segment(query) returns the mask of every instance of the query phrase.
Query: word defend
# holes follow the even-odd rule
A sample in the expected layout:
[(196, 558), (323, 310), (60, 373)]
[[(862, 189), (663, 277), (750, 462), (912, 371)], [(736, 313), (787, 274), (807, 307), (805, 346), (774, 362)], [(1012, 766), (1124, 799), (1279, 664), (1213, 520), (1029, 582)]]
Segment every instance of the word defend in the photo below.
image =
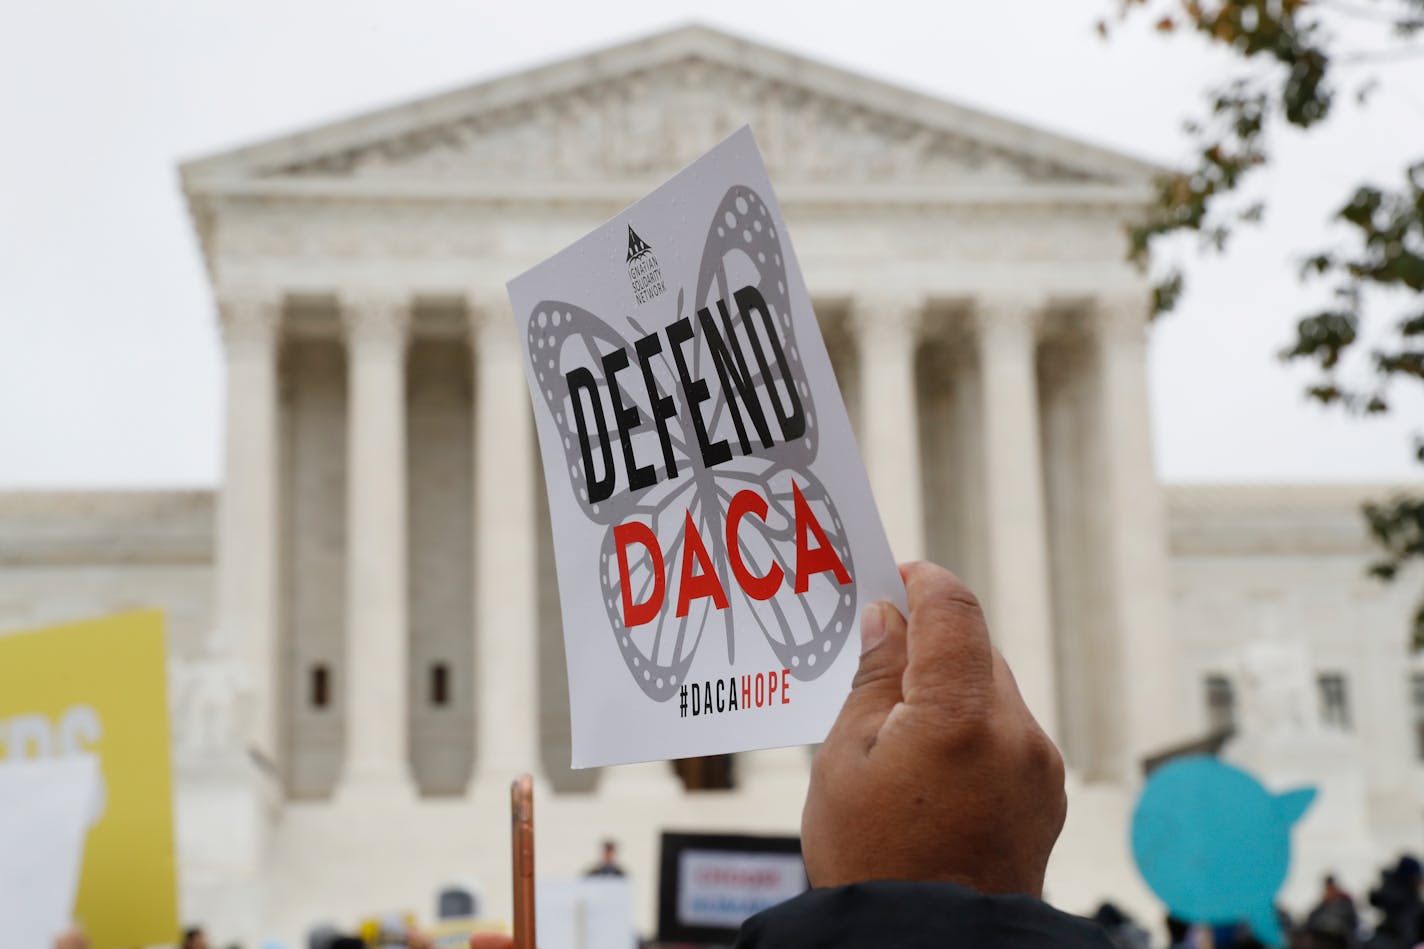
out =
[[(784, 399), (775, 386), (757, 389), (753, 371), (766, 380), (775, 370), (782, 379), (792, 376), (784, 347), (772, 323), (766, 302), (754, 287), (744, 287), (734, 295), (755, 360), (750, 367), (723, 301), (714, 303), (721, 316), (720, 329), (707, 307), (698, 311), (698, 329), (685, 317), (666, 327), (667, 349), (675, 363), (683, 405), (679, 407), (675, 398), (660, 393), (652, 370), (654, 359), (666, 359), (660, 334), (643, 335), (632, 345), (639, 363), (634, 385), (641, 381), (661, 448), (662, 480), (677, 478), (680, 471), (669, 422), (678, 421), (695, 433), (701, 467), (711, 468), (733, 460), (729, 439), (711, 440), (704, 404), (712, 399), (709, 381), (696, 375), (686, 345), (701, 333), (734, 424), (741, 456), (753, 454), (748, 425), (761, 450), (775, 445), (762, 395), (764, 391), (777, 420), (781, 443), (802, 437), (806, 427), (805, 413), (794, 387), (788, 387)], [(565, 380), (574, 415), (584, 474), (591, 502), (608, 499), (617, 487), (612, 445), (600, 389), (607, 389), (626, 473), (625, 489), (636, 493), (660, 481), (655, 464), (637, 464), (632, 433), (645, 424), (637, 404), (626, 405), (618, 373), (631, 368), (627, 346), (610, 352), (601, 357), (602, 381), (584, 366), (568, 370)], [(594, 433), (602, 453), (596, 459), (590, 438)], [(767, 337), (763, 344), (755, 323), (762, 323)]]

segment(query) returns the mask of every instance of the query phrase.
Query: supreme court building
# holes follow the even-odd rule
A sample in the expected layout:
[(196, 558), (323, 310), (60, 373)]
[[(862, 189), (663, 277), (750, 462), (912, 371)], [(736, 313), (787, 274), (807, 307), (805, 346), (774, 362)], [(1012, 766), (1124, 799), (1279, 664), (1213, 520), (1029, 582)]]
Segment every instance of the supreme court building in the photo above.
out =
[(6, 628), (148, 604), (168, 610), (183, 911), (222, 939), (296, 938), (310, 923), (402, 908), (428, 918), (437, 885), (470, 880), (495, 916), (509, 907), (507, 785), (521, 769), (539, 776), (539, 870), (575, 876), (613, 836), (634, 879), (640, 923), (651, 927), (660, 829), (796, 832), (811, 752), (792, 748), (692, 762), (570, 772), (568, 706), (549, 524), (521, 357), (503, 283), (619, 211), (733, 130), (749, 122), (768, 161), (897, 558), (934, 558), (976, 589), (1030, 707), (1063, 750), (1070, 772), (1070, 821), (1049, 873), (1048, 896), (1079, 913), (1107, 897), (1157, 918), (1127, 854), (1127, 824), (1145, 758), (1231, 725), (1240, 735), (1226, 750), (1274, 788), (1315, 782), (1323, 796), (1299, 830), (1300, 866), (1287, 897), (1311, 893), (1324, 866), (1359, 887), (1375, 861), (1423, 842), (1424, 764), (1417, 725), (1424, 689), (1406, 648), (1411, 589), (1373, 585), (1358, 506), (1377, 486), (1162, 486), (1153, 469), (1145, 354), (1149, 298), (1144, 279), (1124, 262), (1123, 224), (1145, 206), (1155, 168), (1139, 161), (706, 29), (687, 28), (185, 164), (181, 176), (212, 284), (224, 346), (227, 391), (223, 480), (216, 492), (0, 493), (0, 622)]

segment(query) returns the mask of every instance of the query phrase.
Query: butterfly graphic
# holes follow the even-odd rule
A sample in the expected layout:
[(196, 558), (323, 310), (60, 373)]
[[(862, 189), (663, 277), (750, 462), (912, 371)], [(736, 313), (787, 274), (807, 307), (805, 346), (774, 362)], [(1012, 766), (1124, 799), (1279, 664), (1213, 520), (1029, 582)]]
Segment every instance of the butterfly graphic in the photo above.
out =
[[(790, 588), (796, 547), (793, 492), (798, 489), (851, 577), (855, 571), (845, 528), (831, 497), (811, 469), (819, 443), (818, 419), (793, 327), (786, 260), (773, 215), (755, 190), (741, 185), (728, 189), (710, 223), (691, 304), (680, 286), (672, 315), (655, 322), (624, 316), (631, 337), (581, 306), (549, 299), (535, 305), (528, 321), (528, 351), (534, 379), (555, 426), (577, 504), (591, 521), (608, 527), (598, 561), (602, 599), (621, 654), (632, 677), (649, 698), (662, 703), (678, 692), (704, 639), (721, 623), (729, 666), (735, 659), (737, 640), (733, 614), (753, 617), (782, 668), (799, 680), (814, 680), (834, 663), (853, 625), (855, 588), (827, 571), (810, 576), (807, 593), (795, 596)], [(804, 412), (804, 432), (768, 447), (743, 423), (718, 380), (710, 345), (696, 313), (704, 307), (750, 351), (751, 333), (777, 332), (785, 359), (748, 364), (750, 387), (764, 404), (797, 396)], [(622, 447), (612, 423), (606, 430), (620, 472), (616, 489), (606, 498), (588, 482), (566, 373), (579, 367), (591, 368), (601, 405), (636, 406), (642, 423), (632, 436), (638, 465), (655, 462), (659, 479), (652, 486), (630, 491)], [(706, 465), (666, 338), (644, 374), (637, 361), (616, 376), (617, 393), (611, 392), (601, 359), (614, 350), (634, 351), (634, 342), (686, 316), (697, 332), (682, 347), (691, 377), (708, 379), (712, 397), (693, 408), (706, 420), (706, 441), (728, 440), (731, 460)], [(619, 563), (612, 528), (635, 519), (649, 526), (661, 545), (667, 586), (663, 607), (649, 623), (625, 628)], [(766, 518), (742, 517), (736, 541), (746, 569), (761, 577), (780, 563), (788, 575), (777, 596), (754, 600), (730, 577), (723, 518), (731, 497), (749, 488), (767, 501)], [(689, 518), (704, 542), (732, 607), (718, 610), (710, 597), (693, 600), (685, 616), (676, 616), (673, 604)], [(642, 603), (656, 585), (654, 557), (645, 547), (629, 545), (627, 567), (633, 602)], [(668, 449), (678, 473), (667, 477), (664, 448), (652, 423), (654, 399), (674, 397), (679, 411), (666, 422)], [(753, 286), (766, 303), (766, 314), (751, 315), (734, 304), (735, 292)], [(665, 311), (672, 295), (665, 292), (638, 312)], [(599, 452), (605, 443), (595, 431), (590, 437)]]

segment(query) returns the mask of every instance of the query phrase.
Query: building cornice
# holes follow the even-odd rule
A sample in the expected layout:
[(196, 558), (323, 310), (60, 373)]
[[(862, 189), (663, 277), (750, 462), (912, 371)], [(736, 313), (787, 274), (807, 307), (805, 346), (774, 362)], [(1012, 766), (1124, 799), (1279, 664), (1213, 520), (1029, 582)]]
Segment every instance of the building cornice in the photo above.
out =
[[(654, 177), (617, 181), (580, 182), (530, 181), (424, 181), (356, 178), (303, 178), (235, 179), (217, 183), (202, 192), (203, 200), (255, 200), (278, 203), (437, 204), (568, 206), (625, 206), (660, 182)], [(1068, 208), (1120, 213), (1126, 210), (1141, 210), (1151, 198), (1146, 186), (1098, 184), (921, 185), (799, 185), (794, 183), (777, 188), (783, 205), (833, 208), (851, 206), (962, 208), (1024, 207), (1049, 209)]]
[(1168, 484), (1164, 489), (1168, 520), (1170, 549), (1174, 556), (1213, 556), (1252, 555), (1307, 556), (1318, 555), (1367, 556), (1375, 552), (1361, 509), (1366, 502), (1384, 500), (1401, 492), (1424, 493), (1424, 485), (1393, 483), (1273, 484)]
[(78, 565), (203, 565), (212, 563), (215, 491), (205, 489), (184, 490), (0, 491), (0, 567), (19, 567)]

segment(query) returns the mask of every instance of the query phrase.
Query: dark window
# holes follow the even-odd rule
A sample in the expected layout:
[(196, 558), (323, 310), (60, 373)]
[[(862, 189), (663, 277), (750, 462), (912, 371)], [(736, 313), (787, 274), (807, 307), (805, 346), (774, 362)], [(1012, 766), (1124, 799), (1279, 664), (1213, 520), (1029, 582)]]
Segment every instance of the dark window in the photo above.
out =
[(430, 668), (430, 680), (429, 701), (432, 706), (441, 707), (447, 706), (450, 700), (449, 691), (449, 669), (446, 663), (434, 663)]
[(673, 760), (672, 766), (681, 780), (686, 790), (725, 790), (734, 788), (733, 755), (725, 754)]
[(1236, 714), (1234, 687), (1228, 677), (1218, 674), (1212, 674), (1205, 677), (1205, 695), (1208, 727), (1213, 733), (1234, 728), (1236, 723)]
[(312, 707), (318, 709), (326, 709), (330, 703), (330, 677), (328, 667), (322, 664), (311, 667), (309, 681), (309, 700)]
[(453, 886), (438, 891), (437, 900), (437, 919), (443, 920), (456, 919), (469, 919), (478, 916), (478, 903), (473, 893), (465, 888)]
[(1320, 702), (1320, 711), (1322, 723), (1327, 726), (1348, 730), (1351, 726), (1351, 720), (1348, 699), (1346, 679), (1342, 672), (1319, 673), (1317, 680)]
[(1412, 701), (1416, 748), (1416, 756), (1418, 760), (1424, 761), (1424, 674), (1416, 673), (1411, 678)]

